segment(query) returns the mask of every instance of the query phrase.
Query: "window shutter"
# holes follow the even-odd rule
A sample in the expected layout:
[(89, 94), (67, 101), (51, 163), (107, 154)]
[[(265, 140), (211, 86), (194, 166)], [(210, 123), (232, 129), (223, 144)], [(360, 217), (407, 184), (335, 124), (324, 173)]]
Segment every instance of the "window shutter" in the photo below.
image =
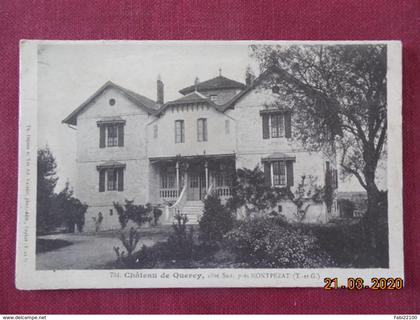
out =
[(294, 180), (293, 165), (293, 161), (286, 161), (287, 185), (288, 186), (290, 187), (294, 185)]
[(291, 138), (291, 112), (287, 112), (284, 114), (285, 132), (285, 137), (287, 138)]
[(263, 136), (263, 139), (269, 139), (269, 115), (267, 114), (263, 114), (262, 117)]
[(337, 189), (338, 187), (338, 170), (336, 169), (334, 169), (334, 189)]
[(99, 192), (104, 192), (105, 190), (105, 175), (106, 171), (104, 170), (100, 170), (99, 173)]
[(106, 126), (102, 125), (98, 128), (100, 128), (100, 140), (99, 144), (100, 148), (105, 148), (106, 131)]
[(207, 141), (208, 137), (207, 136), (207, 119), (203, 119), (203, 141)]
[(118, 191), (123, 191), (124, 189), (124, 170), (123, 168), (119, 168), (117, 171), (118, 177)]
[(123, 124), (119, 124), (118, 127), (118, 146), (120, 147), (124, 146), (124, 126)]
[(264, 181), (266, 186), (271, 187), (271, 163), (269, 162), (265, 162), (264, 165)]

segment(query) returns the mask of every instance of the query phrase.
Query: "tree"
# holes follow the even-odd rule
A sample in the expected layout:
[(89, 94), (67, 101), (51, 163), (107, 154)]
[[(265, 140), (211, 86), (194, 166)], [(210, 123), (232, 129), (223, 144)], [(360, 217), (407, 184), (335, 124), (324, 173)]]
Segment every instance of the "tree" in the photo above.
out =
[(51, 205), (51, 201), (54, 195), (54, 189), (58, 179), (56, 176), (56, 171), (57, 165), (55, 159), (47, 145), (43, 148), (38, 150), (37, 155), (37, 233), (43, 233), (49, 231), (53, 226), (54, 221), (50, 211)]
[(387, 64), (387, 51), (385, 45), (327, 45), (281, 46), (256, 45), (251, 47), (253, 55), (259, 62), (262, 69), (275, 68), (277, 76), (267, 82), (274, 82), (279, 86), (282, 99), (294, 109), (300, 110), (293, 113), (293, 124), (294, 136), (302, 142), (305, 148), (332, 154), (337, 146), (341, 154), (340, 164), (345, 175), (354, 175), (368, 194), (368, 207), (366, 216), (369, 238), (369, 247), (375, 250), (378, 219), (381, 214), (379, 204), (382, 195), (375, 180), (378, 163), (385, 154), (387, 134), (387, 84), (386, 80)]
[(289, 188), (287, 191), (287, 195), (289, 199), (296, 207), (295, 216), (298, 222), (302, 222), (305, 220), (309, 207), (314, 203), (322, 203), (325, 199), (325, 186), (323, 190), (323, 188), (316, 184), (316, 177), (310, 176), (302, 175), (299, 183), (293, 193)]
[(51, 211), (55, 222), (55, 226), (65, 226), (68, 232), (74, 232), (77, 227), (77, 231), (82, 232), (85, 222), (85, 214), (87, 210), (88, 206), (73, 196), (73, 190), (70, 185), (67, 181), (63, 190), (53, 196), (52, 200)]

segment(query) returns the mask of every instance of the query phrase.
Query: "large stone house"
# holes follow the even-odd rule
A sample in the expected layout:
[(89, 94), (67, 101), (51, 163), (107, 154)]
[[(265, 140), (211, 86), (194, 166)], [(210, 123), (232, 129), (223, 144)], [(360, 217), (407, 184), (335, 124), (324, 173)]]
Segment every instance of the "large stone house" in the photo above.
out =
[[(102, 229), (120, 228), (118, 217), (113, 206), (113, 202), (123, 203), (126, 198), (140, 204), (160, 204), (164, 210), (161, 223), (172, 223), (175, 212), (187, 213), (190, 223), (196, 223), (203, 211), (203, 198), (210, 192), (216, 192), (224, 202), (231, 194), (232, 173), (239, 168), (253, 168), (259, 164), (264, 171), (267, 183), (274, 187), (290, 186), (293, 191), (303, 175), (312, 175), (322, 187), (326, 172), (334, 172), (335, 162), (319, 153), (308, 153), (292, 137), (293, 113), (300, 110), (293, 110), (282, 102), (276, 85), (271, 85), (279, 75), (275, 68), (270, 68), (256, 78), (247, 72), (245, 84), (221, 76), (202, 82), (196, 80), (194, 84), (179, 91), (183, 97), (164, 103), (164, 85), (159, 77), (157, 81), (157, 97), (156, 101), (121, 87), (111, 82), (107, 82), (80, 106), (64, 119), (63, 123), (77, 129), (77, 180), (75, 184), (75, 195), (89, 206), (86, 216), (85, 230), (93, 229), (95, 220), (100, 211), (103, 218)], [(331, 210), (327, 210), (326, 205), (322, 203), (312, 204), (304, 220), (310, 222), (326, 222), (335, 214), (337, 206), (335, 200)], [(292, 202), (285, 200), (275, 209), (292, 220), (296, 207)], [(334, 187), (336, 188), (336, 175), (333, 174)]]

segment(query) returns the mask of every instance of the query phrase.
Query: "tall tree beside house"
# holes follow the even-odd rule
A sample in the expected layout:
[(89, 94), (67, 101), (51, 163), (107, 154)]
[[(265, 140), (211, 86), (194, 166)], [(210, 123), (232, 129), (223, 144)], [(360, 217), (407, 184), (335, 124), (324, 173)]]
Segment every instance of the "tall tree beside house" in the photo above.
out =
[(64, 226), (68, 232), (74, 232), (77, 231), (82, 233), (85, 222), (85, 214), (87, 210), (88, 206), (85, 204), (81, 203), (81, 201), (73, 196), (73, 190), (70, 186), (69, 182), (66, 182), (65, 186), (58, 194), (54, 194), (52, 199), (51, 210), (53, 217), (55, 226)]
[(54, 189), (58, 180), (56, 176), (56, 171), (57, 165), (55, 159), (47, 145), (43, 148), (38, 150), (37, 157), (37, 228), (37, 233), (43, 233), (48, 231), (54, 226), (54, 220), (51, 214), (51, 202), (54, 195)]
[(309, 150), (323, 151), (327, 153), (337, 147), (341, 154), (340, 164), (345, 175), (354, 175), (368, 194), (368, 207), (366, 216), (369, 248), (374, 252), (377, 244), (378, 226), (382, 213), (379, 205), (382, 194), (377, 185), (376, 174), (378, 163), (385, 154), (387, 135), (387, 49), (385, 45), (318, 45), (296, 46), (273, 46), (257, 45), (252, 47), (253, 55), (264, 69), (270, 67), (276, 69), (278, 77), (273, 79), (280, 88), (280, 93), (291, 107), (300, 111), (293, 113), (293, 129), (295, 137)]

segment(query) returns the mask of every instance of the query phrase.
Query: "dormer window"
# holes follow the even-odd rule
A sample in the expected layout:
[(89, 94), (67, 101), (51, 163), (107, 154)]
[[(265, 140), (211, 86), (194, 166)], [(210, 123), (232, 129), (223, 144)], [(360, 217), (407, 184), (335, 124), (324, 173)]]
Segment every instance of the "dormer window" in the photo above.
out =
[(210, 95), (210, 100), (214, 102), (217, 100), (217, 95)]

